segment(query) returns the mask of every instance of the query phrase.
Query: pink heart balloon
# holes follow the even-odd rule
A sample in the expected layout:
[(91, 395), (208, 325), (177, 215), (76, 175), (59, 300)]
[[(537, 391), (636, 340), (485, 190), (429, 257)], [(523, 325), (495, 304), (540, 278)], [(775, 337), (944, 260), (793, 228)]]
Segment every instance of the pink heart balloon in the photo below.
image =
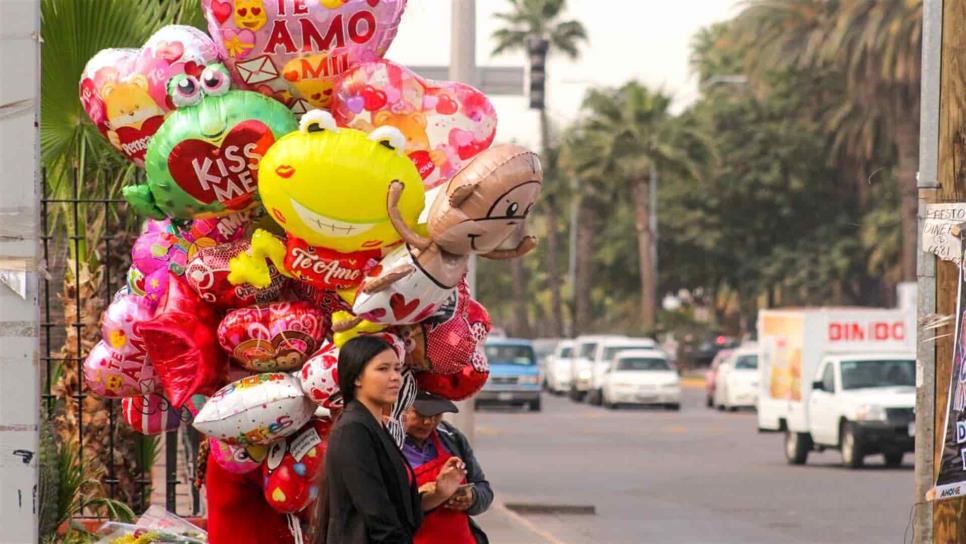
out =
[[(475, 88), (459, 82), (437, 82), (425, 80), (406, 68), (386, 60), (381, 60), (357, 66), (346, 73), (336, 88), (332, 109), (338, 124), (370, 132), (379, 126), (390, 125), (400, 129), (407, 138), (406, 152), (413, 161), (424, 180), (425, 188), (430, 190), (445, 183), (473, 157), (490, 146), (495, 135), (497, 123), (496, 111), (486, 96)], [(360, 96), (375, 108), (366, 107), (358, 111), (356, 99)]]
[(382, 58), (395, 36), (407, 0), (233, 0), (202, 0), (202, 7), (208, 22), (209, 31), (239, 86), (271, 96), (285, 104), (299, 115), (313, 108), (326, 108), (330, 106), (334, 86), (343, 72), (359, 64)]
[(83, 108), (96, 127), (118, 152), (142, 168), (147, 145), (174, 106), (169, 100), (167, 90), (168, 81), (176, 75), (186, 73), (199, 76), (205, 65), (217, 60), (218, 52), (212, 40), (201, 31), (189, 26), (170, 25), (162, 28), (152, 35), (142, 49), (108, 49), (98, 52), (86, 65), (81, 77), (79, 93)]

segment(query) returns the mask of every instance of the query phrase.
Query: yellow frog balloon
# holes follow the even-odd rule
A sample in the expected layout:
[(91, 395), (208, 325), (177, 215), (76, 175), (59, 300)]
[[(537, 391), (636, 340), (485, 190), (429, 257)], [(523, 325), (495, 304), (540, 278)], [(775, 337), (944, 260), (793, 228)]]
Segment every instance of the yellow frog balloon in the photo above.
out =
[(399, 207), (404, 222), (415, 228), (425, 198), (422, 180), (410, 159), (404, 155), (405, 137), (396, 127), (381, 127), (368, 134), (359, 130), (338, 127), (329, 112), (314, 109), (302, 117), (299, 131), (284, 136), (267, 151), (259, 165), (259, 191), (262, 203), (273, 219), (286, 231), (287, 241), (283, 242), (262, 230), (253, 236), (251, 253), (240, 255), (231, 261), (229, 281), (236, 284), (267, 285), (271, 280), (266, 258), (285, 274), (320, 288), (338, 290), (355, 288), (363, 279), (365, 270), (382, 258), (384, 249), (400, 243), (400, 236), (390, 220), (387, 199), (390, 185), (397, 180), (405, 185)]

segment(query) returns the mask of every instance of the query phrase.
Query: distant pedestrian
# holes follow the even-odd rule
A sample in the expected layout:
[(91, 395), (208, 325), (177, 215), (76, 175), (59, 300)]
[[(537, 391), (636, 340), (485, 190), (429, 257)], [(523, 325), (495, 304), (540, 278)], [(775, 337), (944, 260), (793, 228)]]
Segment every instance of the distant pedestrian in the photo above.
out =
[(420, 391), (413, 406), (404, 414), (403, 421), (407, 435), (403, 450), (405, 456), (414, 469), (420, 490), (431, 489), (439, 471), (454, 459), (460, 459), (466, 465), (466, 479), (458, 491), (440, 507), (426, 513), (422, 523), (414, 538), (414, 544), (485, 544), (489, 542), (487, 536), (471, 517), (485, 512), (492, 503), (493, 493), (467, 439), (457, 428), (441, 420), (444, 413), (457, 413), (458, 409), (452, 402), (425, 391)]

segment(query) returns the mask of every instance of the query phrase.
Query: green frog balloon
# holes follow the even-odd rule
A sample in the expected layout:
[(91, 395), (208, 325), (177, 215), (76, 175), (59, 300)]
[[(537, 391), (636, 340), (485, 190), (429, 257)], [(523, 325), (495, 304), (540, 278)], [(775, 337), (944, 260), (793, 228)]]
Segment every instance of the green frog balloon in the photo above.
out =
[(149, 144), (145, 158), (146, 183), (124, 187), (123, 196), (141, 214), (157, 219), (168, 217), (179, 220), (202, 219), (244, 211), (256, 205), (258, 166), (262, 157), (271, 145), (282, 136), (297, 129), (297, 121), (289, 109), (277, 101), (255, 92), (231, 90), (229, 73), (223, 64), (212, 64), (204, 68), (199, 77), (184, 73), (171, 79), (168, 86), (169, 98), (178, 109), (168, 116)]

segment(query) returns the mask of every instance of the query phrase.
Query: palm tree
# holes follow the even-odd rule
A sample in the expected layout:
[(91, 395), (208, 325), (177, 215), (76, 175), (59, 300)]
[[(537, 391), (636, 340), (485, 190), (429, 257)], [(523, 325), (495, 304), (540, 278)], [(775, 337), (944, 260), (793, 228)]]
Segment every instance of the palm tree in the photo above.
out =
[(867, 162), (882, 162), (882, 156), (893, 155), (900, 190), (902, 233), (901, 270), (903, 280), (914, 280), (916, 272), (917, 195), (915, 179), (918, 149), (920, 58), (922, 15), (921, 0), (891, 1), (755, 0), (749, 2), (736, 20), (738, 32), (742, 36), (752, 75), (778, 69), (834, 70), (841, 74), (847, 98), (840, 107), (829, 112), (825, 120), (838, 150)]
[[(572, 59), (578, 58), (580, 44), (587, 41), (586, 31), (581, 23), (575, 20), (562, 20), (566, 7), (566, 0), (508, 0), (511, 7), (510, 12), (498, 13), (494, 16), (501, 20), (505, 26), (495, 31), (493, 37), (496, 43), (491, 54), (496, 55), (512, 51), (525, 51), (529, 38), (542, 38), (549, 42), (549, 53), (559, 52)], [(561, 287), (559, 267), (559, 228), (561, 211), (564, 205), (558, 192), (552, 192), (544, 200), (542, 207), (547, 217), (547, 262), (548, 280), (551, 296), (551, 328), (558, 337), (563, 335)], [(525, 332), (530, 330), (527, 308), (527, 296), (522, 264), (515, 260), (512, 264), (514, 271), (515, 301), (517, 308), (515, 314), (520, 321), (520, 326)], [(540, 109), (541, 154), (547, 169), (545, 173), (551, 181), (556, 180), (553, 170), (554, 165), (549, 155), (550, 141), (550, 129), (545, 109)]]
[[(140, 509), (137, 499), (149, 499), (141, 494), (142, 452), (157, 443), (122, 426), (111, 425), (107, 414), (113, 411), (118, 416), (116, 403), (87, 395), (82, 404), (76, 400), (82, 386), (76, 369), (100, 335), (98, 320), (107, 300), (103, 293), (107, 290), (106, 269), (98, 245), (112, 243), (104, 238), (104, 220), (110, 212), (112, 225), (134, 225), (135, 216), (87, 199), (118, 198), (120, 188), (138, 175), (135, 167), (119, 156), (88, 120), (78, 96), (78, 82), (87, 61), (102, 48), (139, 47), (161, 26), (178, 22), (202, 25), (199, 0), (98, 0), (42, 0), (42, 32), (41, 153), (46, 175), (46, 193), (54, 203), (49, 204), (47, 232), (52, 233), (48, 272), (54, 280), (64, 280), (59, 300), (51, 281), (53, 311), (63, 310), (63, 319), (51, 318), (64, 324), (67, 338), (59, 352), (49, 354), (62, 362), (51, 369), (52, 392), (58, 399), (54, 420), (60, 440), (77, 451), (79, 471), (95, 472), (114, 467), (107, 475), (117, 479), (113, 495)], [(115, 256), (130, 248), (118, 236), (111, 246)], [(79, 423), (84, 427), (83, 443), (79, 442)], [(78, 200), (75, 214), (71, 213), (72, 200)]]
[(603, 179), (610, 176), (623, 182), (624, 194), (630, 193), (633, 201), (637, 239), (641, 288), (641, 306), (642, 326), (645, 331), (652, 332), (656, 323), (656, 278), (652, 251), (653, 235), (651, 228), (651, 185), (661, 171), (673, 170), (694, 179), (700, 179), (704, 158), (710, 152), (704, 138), (696, 131), (673, 118), (668, 110), (672, 100), (668, 95), (650, 90), (636, 81), (632, 81), (617, 89), (593, 89), (585, 97), (584, 108), (588, 114), (584, 127), (588, 137), (588, 153), (596, 157), (598, 173)]

